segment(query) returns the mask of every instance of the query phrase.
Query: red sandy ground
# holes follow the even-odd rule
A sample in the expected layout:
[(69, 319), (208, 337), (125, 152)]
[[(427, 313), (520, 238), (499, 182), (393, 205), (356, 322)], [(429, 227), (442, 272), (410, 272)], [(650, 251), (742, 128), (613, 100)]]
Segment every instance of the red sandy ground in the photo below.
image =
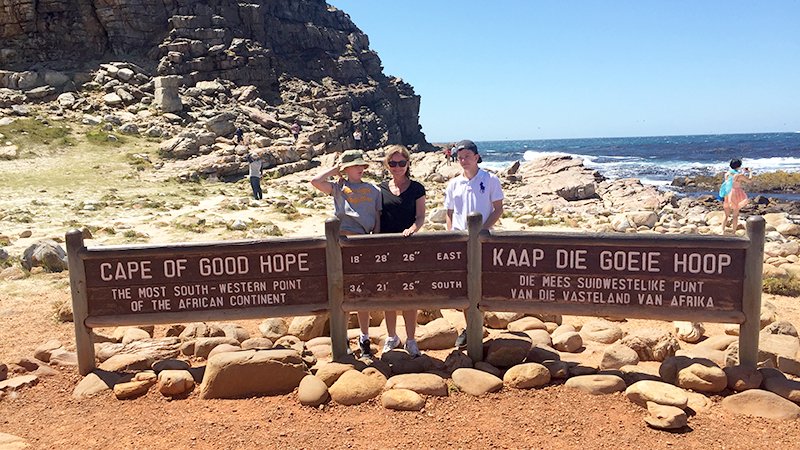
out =
[[(423, 412), (397, 412), (383, 409), (378, 398), (358, 406), (345, 407), (331, 403), (318, 410), (300, 406), (294, 395), (236, 400), (199, 400), (196, 390), (185, 399), (169, 400), (153, 389), (143, 397), (120, 402), (110, 392), (78, 401), (70, 395), (80, 379), (76, 369), (59, 369), (57, 376), (41, 378), (38, 384), (0, 399), (0, 431), (22, 437), (35, 449), (172, 449), (179, 448), (224, 449), (272, 448), (289, 449), (357, 448), (362, 449), (429, 448), (530, 448), (553, 449), (582, 448), (693, 449), (792, 449), (800, 447), (800, 421), (778, 421), (738, 416), (721, 409), (719, 396), (713, 396), (711, 409), (689, 417), (689, 429), (674, 433), (652, 430), (643, 421), (647, 411), (626, 400), (622, 394), (591, 396), (555, 384), (545, 388), (526, 391), (508, 389), (479, 398), (455, 391), (447, 398), (430, 397)], [(52, 303), (70, 299), (64, 275), (42, 274), (16, 283), (19, 290), (0, 290), (0, 363), (32, 356), (34, 348), (50, 339), (59, 339), (74, 350), (73, 324), (55, 322), (51, 316)], [(800, 310), (796, 298), (764, 296), (778, 307), (780, 318), (800, 325)], [(432, 356), (443, 358), (448, 352), (431, 352)], [(653, 326), (671, 326), (666, 323), (654, 321)]]

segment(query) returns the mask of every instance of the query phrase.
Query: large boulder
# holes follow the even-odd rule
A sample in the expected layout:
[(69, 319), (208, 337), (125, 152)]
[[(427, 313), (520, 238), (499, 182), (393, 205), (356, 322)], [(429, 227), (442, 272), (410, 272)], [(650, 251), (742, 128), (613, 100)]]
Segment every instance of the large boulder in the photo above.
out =
[(444, 318), (436, 318), (425, 325), (417, 328), (416, 335), (416, 340), (420, 350), (439, 350), (451, 348), (458, 334), (457, 329)]
[(592, 395), (598, 395), (609, 394), (622, 391), (626, 389), (626, 385), (624, 380), (618, 376), (607, 374), (597, 374), (593, 375), (585, 375), (573, 377), (568, 379), (565, 384), (566, 387), (577, 389)]
[(632, 402), (645, 408), (648, 401), (663, 405), (675, 406), (684, 409), (688, 404), (689, 400), (686, 391), (680, 388), (664, 382), (647, 380), (643, 380), (634, 383), (626, 389), (626, 397)]
[(468, 394), (475, 396), (480, 396), (487, 393), (499, 391), (503, 386), (503, 380), (489, 373), (477, 369), (467, 368), (459, 368), (452, 373), (452, 380), (458, 389)]
[(526, 358), (532, 346), (532, 342), (526, 334), (517, 332), (519, 333), (503, 333), (488, 342), (488, 346), (485, 359), (487, 363), (497, 367), (510, 367), (523, 362)]
[(301, 405), (315, 407), (320, 405), (327, 401), (330, 396), (328, 390), (328, 386), (320, 379), (312, 375), (306, 375), (301, 381), (298, 388), (298, 399)]
[(354, 370), (350, 370), (341, 375), (339, 378), (329, 389), (331, 397), (336, 403), (344, 405), (354, 405), (362, 403), (378, 396), (381, 392), (385, 383), (386, 379), (380, 380), (379, 378)]
[(641, 361), (663, 361), (668, 357), (675, 355), (675, 352), (680, 349), (680, 345), (677, 339), (671, 333), (653, 328), (648, 329), (638, 329), (631, 331), (628, 335), (621, 339), (620, 344), (627, 346), (635, 351)]
[(444, 396), (448, 396), (448, 389), (446, 381), (438, 375), (425, 373), (418, 374), (403, 374), (394, 376), (388, 379), (386, 385), (386, 389), (407, 389), (423, 395)]
[(520, 389), (529, 389), (543, 386), (549, 383), (551, 379), (550, 370), (546, 367), (537, 363), (525, 363), (514, 366), (507, 370), (503, 377), (504, 384), (510, 387)]
[(325, 327), (328, 321), (328, 316), (327, 312), (322, 314), (309, 316), (300, 316), (294, 317), (289, 325), (288, 334), (295, 336), (304, 341), (319, 337), (324, 336)]
[(722, 400), (722, 407), (733, 414), (747, 415), (779, 420), (795, 420), (800, 418), (800, 406), (774, 393), (765, 390), (753, 389), (736, 394), (727, 397)]
[(425, 398), (416, 392), (406, 389), (392, 389), (392, 390), (385, 391), (381, 397), (381, 403), (384, 408), (393, 410), (404, 411), (421, 411), (425, 405)]
[(300, 382), (308, 373), (300, 354), (293, 350), (278, 349), (280, 350), (246, 351), (216, 354), (208, 360), (200, 391), (200, 398), (239, 398), (262, 395), (280, 395), (289, 393), (299, 386)]
[(42, 267), (49, 272), (60, 272), (66, 270), (68, 267), (67, 257), (66, 253), (59, 244), (51, 240), (42, 240), (30, 246), (25, 250), (21, 259), (21, 264), (25, 269), (30, 270), (34, 267)]
[(621, 328), (615, 324), (606, 320), (599, 319), (595, 320), (592, 320), (584, 324), (580, 331), (581, 336), (584, 342), (588, 341), (597, 342), (605, 344), (610, 344), (615, 342), (623, 337), (623, 332)]
[(600, 369), (606, 370), (609, 369), (618, 369), (624, 366), (638, 364), (640, 360), (637, 354), (634, 350), (627, 346), (619, 344), (615, 344), (607, 347), (603, 352), (600, 364)]
[(712, 361), (706, 359), (678, 356), (666, 359), (661, 365), (659, 372), (662, 378), (666, 381), (686, 389), (690, 389), (699, 392), (704, 392), (715, 393), (720, 392), (726, 388), (728, 383), (727, 376), (723, 370)]

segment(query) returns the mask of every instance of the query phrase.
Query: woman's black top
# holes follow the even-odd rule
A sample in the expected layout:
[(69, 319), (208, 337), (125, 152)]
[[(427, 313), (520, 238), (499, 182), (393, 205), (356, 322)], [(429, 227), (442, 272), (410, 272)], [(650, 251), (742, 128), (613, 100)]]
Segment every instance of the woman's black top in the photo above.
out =
[(389, 187), (387, 180), (379, 185), (382, 195), (382, 206), (380, 227), (381, 233), (398, 233), (410, 227), (416, 220), (416, 200), (426, 195), (425, 187), (417, 181), (411, 180), (409, 187), (398, 196), (392, 193)]

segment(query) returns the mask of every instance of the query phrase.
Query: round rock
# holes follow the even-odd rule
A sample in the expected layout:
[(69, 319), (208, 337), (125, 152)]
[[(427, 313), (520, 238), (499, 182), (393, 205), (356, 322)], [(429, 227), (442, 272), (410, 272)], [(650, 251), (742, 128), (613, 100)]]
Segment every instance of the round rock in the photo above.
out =
[(674, 406), (684, 409), (688, 403), (688, 397), (685, 391), (680, 388), (670, 384), (658, 381), (646, 380), (642, 380), (633, 384), (626, 389), (626, 397), (632, 402), (645, 408), (648, 401), (663, 405)]
[(616, 375), (597, 374), (593, 375), (586, 375), (578, 376), (568, 379), (565, 384), (567, 387), (574, 388), (592, 395), (601, 395), (624, 391), (626, 389), (626, 385), (623, 379)]
[(737, 365), (723, 368), (727, 378), (727, 384), (730, 389), (739, 392), (751, 389), (756, 389), (760, 387), (763, 380), (762, 374), (756, 369), (750, 367)]
[(773, 393), (777, 394), (786, 399), (796, 403), (800, 403), (800, 382), (784, 378), (772, 377), (771, 378), (765, 379), (763, 383), (763, 388)]
[(503, 380), (491, 374), (476, 369), (468, 368), (458, 368), (452, 374), (452, 381), (461, 391), (474, 396), (480, 396), (490, 392), (496, 392), (503, 388)]
[(723, 408), (735, 414), (746, 415), (781, 420), (792, 420), (800, 418), (800, 406), (793, 403), (774, 393), (759, 389), (752, 389), (724, 398), (721, 404)]
[(593, 320), (584, 324), (581, 329), (580, 333), (584, 341), (592, 341), (606, 344), (610, 344), (622, 338), (623, 333), (620, 327), (606, 320)]
[(371, 399), (379, 395), (382, 389), (384, 384), (377, 381), (376, 378), (360, 372), (356, 370), (350, 370), (341, 375), (337, 381), (330, 387), (329, 392), (333, 400), (337, 403), (344, 405), (354, 405), (362, 403)]
[(298, 387), (298, 399), (301, 405), (316, 407), (326, 402), (330, 396), (328, 390), (328, 386), (320, 379), (312, 375), (306, 375), (301, 381)]
[(420, 411), (425, 405), (425, 399), (420, 395), (412, 390), (404, 389), (391, 389), (383, 393), (381, 397), (381, 402), (384, 408), (389, 409), (403, 411)]
[(507, 370), (503, 378), (504, 384), (510, 387), (520, 389), (529, 389), (543, 386), (550, 382), (551, 378), (549, 369), (543, 365), (536, 363), (526, 363), (514, 366)]
[(627, 365), (635, 365), (639, 363), (639, 357), (636, 351), (627, 346), (619, 344), (613, 344), (604, 350), (600, 364), (600, 369), (618, 369)]
[(576, 332), (565, 331), (556, 335), (554, 335), (552, 339), (553, 347), (559, 351), (572, 353), (580, 350), (583, 346), (583, 340), (580, 334)]
[(433, 374), (424, 373), (420, 374), (403, 374), (394, 376), (388, 379), (386, 383), (386, 389), (390, 390), (395, 389), (410, 390), (423, 395), (444, 396), (448, 396), (448, 388), (445, 380), (437, 375)]
[(672, 406), (662, 405), (652, 402), (647, 402), (647, 407), (649, 415), (644, 418), (645, 422), (650, 426), (657, 429), (670, 430), (684, 428), (687, 424), (687, 416), (684, 410), (680, 408)]

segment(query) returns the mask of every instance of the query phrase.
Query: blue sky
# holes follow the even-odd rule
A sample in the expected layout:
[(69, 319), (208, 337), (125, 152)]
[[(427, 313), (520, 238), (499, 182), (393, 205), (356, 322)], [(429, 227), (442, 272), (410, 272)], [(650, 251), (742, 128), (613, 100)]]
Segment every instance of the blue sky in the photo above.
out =
[(412, 84), (422, 99), (420, 121), (429, 141), (531, 139), (800, 131), (800, 1), (567, 1), (509, 0), (483, 1), (463, 0), (327, 0), (331, 4), (345, 11), (370, 40), (370, 47), (378, 52), (387, 75), (397, 76)]

